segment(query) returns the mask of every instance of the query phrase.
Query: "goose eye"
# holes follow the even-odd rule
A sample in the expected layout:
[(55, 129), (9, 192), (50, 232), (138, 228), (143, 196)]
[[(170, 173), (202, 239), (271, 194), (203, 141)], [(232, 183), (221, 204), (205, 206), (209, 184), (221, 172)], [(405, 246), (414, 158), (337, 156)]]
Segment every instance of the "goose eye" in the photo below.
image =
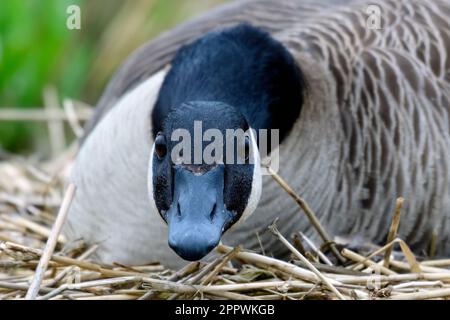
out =
[(167, 148), (165, 138), (163, 134), (159, 132), (155, 140), (155, 151), (157, 155), (160, 160), (165, 157), (165, 156), (167, 153)]

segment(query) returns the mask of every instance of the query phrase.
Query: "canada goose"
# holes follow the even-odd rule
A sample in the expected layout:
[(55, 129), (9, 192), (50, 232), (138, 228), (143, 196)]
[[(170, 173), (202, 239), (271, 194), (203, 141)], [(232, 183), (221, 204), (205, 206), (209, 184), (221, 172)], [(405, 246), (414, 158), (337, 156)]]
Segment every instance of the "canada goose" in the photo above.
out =
[[(315, 235), (308, 221), (298, 214), (298, 208), (270, 177), (258, 174), (258, 153), (251, 154), (256, 164), (243, 163), (238, 171), (225, 165), (198, 166), (191, 168), (173, 166), (166, 156), (171, 147), (167, 139), (172, 130), (179, 127), (192, 131), (193, 120), (203, 120), (207, 128), (280, 128), (279, 173), (312, 207), (328, 231), (336, 236), (361, 236), (377, 244), (385, 242), (396, 198), (401, 195), (406, 199), (398, 234), (418, 253), (426, 251), (432, 237), (437, 237), (437, 253), (444, 256), (450, 253), (450, 49), (450, 3), (446, 1), (392, 0), (378, 1), (262, 1), (250, 0), (228, 4), (176, 28), (138, 49), (123, 65), (107, 87), (86, 130), (71, 176), (78, 189), (70, 211), (66, 232), (71, 239), (83, 238), (89, 243), (101, 243), (96, 258), (104, 262), (139, 263), (157, 260), (169, 266), (178, 266), (184, 262), (179, 256), (191, 260), (201, 258), (213, 248), (221, 238), (225, 243), (259, 249), (261, 243), (267, 254), (281, 255), (285, 252), (284, 246), (264, 230), (277, 216), (279, 230), (287, 236), (301, 230), (314, 239)], [(381, 28), (368, 27), (368, 5), (375, 5), (380, 14)], [(256, 210), (246, 221), (225, 231), (256, 208), (260, 178), (263, 190)], [(252, 136), (250, 146), (257, 140)]]

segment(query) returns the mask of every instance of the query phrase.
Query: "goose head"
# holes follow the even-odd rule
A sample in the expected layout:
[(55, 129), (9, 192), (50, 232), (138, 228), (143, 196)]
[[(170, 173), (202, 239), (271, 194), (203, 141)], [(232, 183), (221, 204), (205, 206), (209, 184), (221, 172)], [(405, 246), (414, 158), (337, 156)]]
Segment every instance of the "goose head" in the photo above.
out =
[(261, 193), (261, 179), (259, 157), (255, 137), (244, 116), (235, 108), (225, 103), (214, 101), (192, 101), (181, 104), (167, 115), (160, 131), (156, 135), (150, 157), (149, 173), (149, 186), (150, 200), (168, 226), (168, 244), (181, 257), (186, 260), (199, 260), (217, 246), (224, 232), (237, 223), (246, 219), (255, 209)]
[[(260, 134), (279, 131), (280, 141), (286, 136), (298, 117), (302, 103), (303, 76), (294, 59), (286, 48), (264, 31), (252, 26), (245, 24), (211, 32), (179, 49), (173, 60), (159, 92), (157, 101), (151, 115), (154, 143), (150, 157), (149, 178), (150, 199), (161, 216), (168, 225), (168, 243), (177, 254), (187, 260), (198, 260), (211, 251), (219, 242), (224, 232), (234, 225), (246, 219), (256, 208), (261, 191), (260, 153), (263, 157), (278, 145), (269, 141)], [(210, 157), (211, 149), (215, 149), (215, 157)], [(184, 148), (179, 148), (181, 139), (184, 143)]]

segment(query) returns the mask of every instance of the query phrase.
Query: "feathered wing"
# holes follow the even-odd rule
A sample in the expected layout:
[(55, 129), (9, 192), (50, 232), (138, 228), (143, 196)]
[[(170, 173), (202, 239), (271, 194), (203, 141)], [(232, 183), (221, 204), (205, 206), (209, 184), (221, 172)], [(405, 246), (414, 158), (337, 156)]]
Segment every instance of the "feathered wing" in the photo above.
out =
[[(344, 6), (320, 12), (287, 31), (284, 42), (296, 50), (305, 54), (331, 72), (335, 91), (327, 92), (333, 98), (338, 109), (343, 137), (339, 154), (339, 162), (336, 185), (329, 208), (323, 211), (323, 218), (337, 233), (348, 234), (360, 233), (377, 242), (384, 242), (396, 197), (401, 196), (406, 197), (405, 215), (402, 219), (401, 234), (415, 248), (426, 247), (432, 233), (441, 235), (438, 251), (443, 252), (450, 247), (450, 226), (448, 222), (450, 214), (450, 46), (450, 1), (387, 0), (383, 1), (371, 1), (353, 6)], [(369, 4), (378, 5), (381, 14), (380, 29), (367, 28), (367, 8)], [(340, 222), (336, 212), (346, 212), (344, 223)], [(320, 207), (323, 197), (312, 206)]]
[(342, 148), (342, 161), (350, 164), (342, 173), (341, 177), (353, 188), (346, 205), (356, 213), (351, 231), (368, 230), (377, 242), (384, 241), (391, 215), (396, 197), (401, 196), (406, 198), (405, 215), (401, 228), (401, 233), (412, 247), (426, 249), (432, 234), (439, 234), (442, 246), (439, 251), (449, 244), (449, 225), (445, 226), (450, 210), (448, 198), (450, 193), (450, 133), (449, 129), (450, 95), (449, 62), (450, 44), (450, 3), (443, 1), (384, 1), (379, 3), (383, 13), (382, 29), (372, 31), (370, 36), (361, 38), (353, 47), (354, 54), (347, 54), (349, 74), (341, 91), (347, 92), (338, 103), (340, 109), (346, 143)]

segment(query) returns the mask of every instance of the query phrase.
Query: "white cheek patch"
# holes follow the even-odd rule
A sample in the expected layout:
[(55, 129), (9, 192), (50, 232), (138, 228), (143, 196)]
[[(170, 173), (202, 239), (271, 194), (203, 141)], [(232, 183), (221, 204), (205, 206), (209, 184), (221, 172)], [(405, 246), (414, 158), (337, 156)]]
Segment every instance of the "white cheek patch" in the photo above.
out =
[(246, 207), (238, 221), (233, 225), (230, 229), (234, 226), (238, 225), (243, 222), (254, 212), (258, 205), (260, 199), (262, 188), (262, 179), (260, 163), (260, 157), (258, 148), (256, 140), (252, 130), (250, 127), (250, 137), (252, 145), (251, 151), (251, 156), (250, 160), (254, 165), (252, 180), (252, 184), (250, 196), (249, 196)]
[(151, 208), (156, 212), (160, 212), (157, 208), (154, 196), (153, 179), (153, 158), (155, 146), (155, 143), (153, 143), (149, 159), (148, 173), (147, 186), (149, 199)]

